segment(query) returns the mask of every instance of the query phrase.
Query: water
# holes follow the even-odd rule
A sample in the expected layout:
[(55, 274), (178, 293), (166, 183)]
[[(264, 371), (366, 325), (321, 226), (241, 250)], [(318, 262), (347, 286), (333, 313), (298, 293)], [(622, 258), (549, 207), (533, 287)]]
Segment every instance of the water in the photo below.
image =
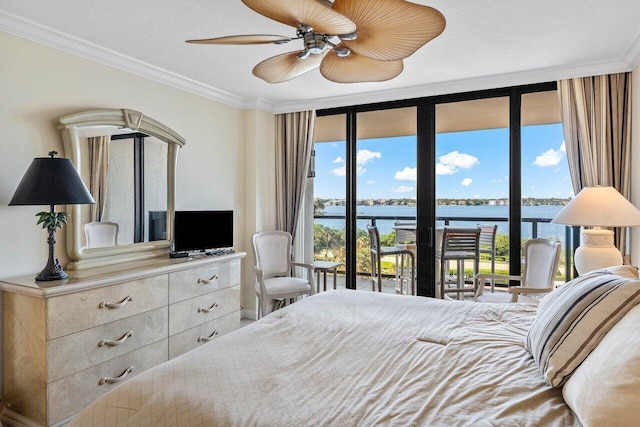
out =
[[(499, 206), (481, 205), (479, 206), (436, 206), (436, 216), (443, 217), (505, 218), (504, 222), (497, 222), (499, 234), (508, 234), (509, 226), (507, 221), (509, 206)], [(363, 206), (357, 206), (357, 216), (394, 217), (416, 217), (416, 206)], [(546, 218), (551, 219), (561, 210), (563, 206), (548, 205), (550, 206), (522, 206), (522, 218)], [(555, 237), (563, 239), (565, 234), (565, 226), (561, 225), (545, 223), (538, 223), (538, 237)], [(344, 229), (344, 220), (338, 219), (326, 219), (316, 218), (314, 222), (331, 228)], [(393, 231), (394, 220), (383, 220), (377, 219), (376, 223), (381, 235), (387, 234)], [(325, 206), (324, 215), (345, 215), (345, 206)], [(458, 226), (467, 227), (479, 224), (494, 224), (490, 222), (475, 221), (471, 222), (451, 221), (449, 226)], [(522, 226), (522, 237), (527, 239), (532, 237), (531, 223), (525, 222)], [(357, 220), (358, 228), (364, 229), (370, 220)], [(444, 225), (440, 221), (437, 225)]]

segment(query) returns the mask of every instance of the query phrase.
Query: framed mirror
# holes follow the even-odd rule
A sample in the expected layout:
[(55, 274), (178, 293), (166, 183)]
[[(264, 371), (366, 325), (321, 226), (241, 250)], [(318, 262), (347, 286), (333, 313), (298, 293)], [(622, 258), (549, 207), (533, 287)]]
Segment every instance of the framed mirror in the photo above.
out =
[(165, 125), (137, 111), (125, 109), (95, 109), (81, 112), (59, 118), (57, 124), (62, 136), (65, 154), (74, 163), (87, 187), (96, 201), (96, 205), (73, 205), (66, 207), (70, 217), (67, 226), (67, 252), (72, 261), (66, 269), (74, 270), (158, 257), (168, 253), (173, 239), (173, 227), (172, 220), (175, 207), (175, 181), (178, 151), (185, 143), (185, 139)]

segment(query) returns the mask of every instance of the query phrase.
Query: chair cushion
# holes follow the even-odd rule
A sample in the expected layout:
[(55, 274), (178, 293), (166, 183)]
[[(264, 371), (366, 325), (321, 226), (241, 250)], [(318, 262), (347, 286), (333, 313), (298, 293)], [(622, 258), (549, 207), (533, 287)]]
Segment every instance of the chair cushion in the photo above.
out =
[(268, 295), (276, 295), (288, 293), (303, 292), (308, 292), (311, 288), (309, 282), (304, 279), (293, 277), (275, 277), (273, 278), (265, 279), (264, 282)]
[(584, 426), (627, 426), (636, 425), (640, 419), (640, 351), (640, 304), (622, 318), (604, 337), (600, 343), (574, 372), (563, 388), (563, 396), (566, 402), (576, 414)]
[(609, 270), (604, 269), (591, 272), (579, 277), (550, 293), (541, 300), (536, 317), (532, 323), (525, 340), (525, 347), (533, 356), (546, 381), (554, 387), (562, 386), (575, 370), (596, 346), (609, 330), (630, 310), (640, 301), (640, 280), (612, 274)]

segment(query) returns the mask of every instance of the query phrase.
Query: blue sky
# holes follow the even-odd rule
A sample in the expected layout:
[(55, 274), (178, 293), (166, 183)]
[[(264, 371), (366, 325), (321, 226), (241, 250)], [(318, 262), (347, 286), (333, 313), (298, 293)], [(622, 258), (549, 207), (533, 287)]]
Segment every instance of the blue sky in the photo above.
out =
[[(438, 134), (436, 144), (436, 178), (437, 198), (502, 198), (508, 196), (508, 129), (486, 130)], [(358, 163), (357, 198), (416, 198), (416, 140), (414, 136), (406, 137), (371, 139), (358, 141)], [(522, 194), (526, 197), (569, 197), (573, 195), (568, 168), (561, 125), (554, 124), (522, 127)], [(316, 156), (315, 162), (316, 177), (314, 185), (315, 198), (344, 198), (345, 178), (345, 142), (329, 142), (315, 144)]]

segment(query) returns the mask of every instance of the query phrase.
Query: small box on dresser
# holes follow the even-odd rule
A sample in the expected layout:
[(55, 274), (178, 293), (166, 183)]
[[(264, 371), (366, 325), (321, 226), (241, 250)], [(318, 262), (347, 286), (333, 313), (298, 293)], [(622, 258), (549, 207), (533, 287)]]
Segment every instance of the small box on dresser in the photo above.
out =
[(118, 384), (154, 366), (235, 329), (240, 326), (240, 263), (245, 254), (240, 253), (190, 260), (165, 258), (69, 272), (69, 278), (63, 281), (35, 282), (31, 276), (2, 280), (0, 286), (4, 293), (4, 400), (11, 404), (11, 409), (38, 424), (50, 426), (65, 420)]

